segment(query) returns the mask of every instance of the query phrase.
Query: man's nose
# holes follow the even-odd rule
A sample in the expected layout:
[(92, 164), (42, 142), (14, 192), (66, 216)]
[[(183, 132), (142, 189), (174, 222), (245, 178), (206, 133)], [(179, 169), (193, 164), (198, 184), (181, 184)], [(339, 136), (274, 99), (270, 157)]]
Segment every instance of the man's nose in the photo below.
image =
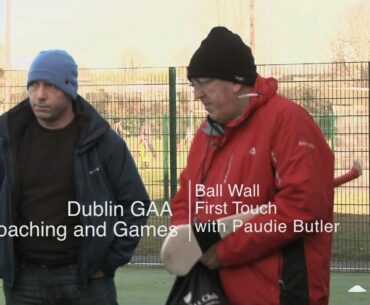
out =
[(46, 98), (47, 94), (47, 88), (45, 86), (41, 85), (39, 86), (38, 86), (34, 93), (35, 98), (42, 100)]

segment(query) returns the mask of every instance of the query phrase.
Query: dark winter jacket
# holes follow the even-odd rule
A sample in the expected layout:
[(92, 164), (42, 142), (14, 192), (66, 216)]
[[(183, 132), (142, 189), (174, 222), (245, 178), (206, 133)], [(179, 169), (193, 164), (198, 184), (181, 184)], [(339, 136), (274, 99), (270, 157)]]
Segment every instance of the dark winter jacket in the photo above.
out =
[[(139, 241), (139, 236), (129, 236), (119, 237), (113, 230), (115, 224), (120, 223), (135, 227), (140, 227), (145, 225), (147, 217), (143, 215), (138, 216), (132, 214), (131, 207), (133, 202), (140, 201), (147, 208), (149, 204), (149, 198), (131, 155), (124, 141), (112, 130), (108, 124), (86, 100), (79, 96), (73, 103), (80, 127), (80, 141), (74, 154), (74, 167), (76, 191), (76, 197), (81, 206), (102, 205), (110, 203), (124, 206), (124, 212), (117, 215), (87, 216), (79, 215), (81, 224), (96, 226), (106, 224), (106, 233), (104, 237), (95, 237), (91, 234), (83, 239), (79, 257), (79, 274), (81, 283), (86, 283), (89, 276), (100, 268), (106, 275), (113, 276), (116, 269), (129, 261)], [(23, 135), (33, 115), (28, 98), (0, 117), (0, 226), (7, 227), (14, 225), (18, 192), (18, 184), (15, 156)], [(14, 247), (14, 239), (8, 234), (0, 238), (0, 275), (3, 279), (5, 285), (12, 286), (16, 278), (17, 262)]]

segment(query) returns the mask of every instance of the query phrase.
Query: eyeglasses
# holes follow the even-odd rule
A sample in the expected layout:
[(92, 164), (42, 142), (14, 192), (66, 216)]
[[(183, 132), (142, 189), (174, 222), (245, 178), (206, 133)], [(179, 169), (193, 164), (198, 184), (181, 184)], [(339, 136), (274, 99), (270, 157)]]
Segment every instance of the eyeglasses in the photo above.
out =
[(216, 79), (210, 78), (202, 78), (200, 79), (192, 80), (189, 85), (194, 91), (197, 90), (205, 90), (205, 91), (209, 89), (209, 85)]

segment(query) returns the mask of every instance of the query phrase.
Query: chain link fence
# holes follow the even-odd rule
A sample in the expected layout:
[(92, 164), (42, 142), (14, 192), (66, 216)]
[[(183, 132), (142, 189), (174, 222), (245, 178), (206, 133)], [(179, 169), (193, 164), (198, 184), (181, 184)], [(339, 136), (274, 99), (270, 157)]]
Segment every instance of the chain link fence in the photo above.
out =
[[(135, 159), (143, 179), (160, 215), (152, 215), (148, 221), (152, 228), (167, 227), (169, 222), (169, 215), (164, 209), (177, 188), (177, 179), (186, 162), (187, 155), (194, 133), (206, 115), (200, 102), (194, 99), (186, 77), (186, 69), (182, 67), (172, 68), (85, 69), (79, 69), (79, 93), (93, 104), (96, 109), (108, 120), (114, 130), (125, 139)], [(353, 160), (358, 159), (363, 167), (363, 176), (335, 190), (335, 221), (341, 223), (334, 237), (332, 270), (345, 270), (370, 271), (370, 211), (369, 188), (369, 113), (370, 63), (366, 62), (278, 65), (258, 65), (259, 74), (263, 76), (272, 76), (279, 80), (279, 93), (292, 99), (307, 109), (315, 119), (335, 154), (335, 177), (345, 173), (352, 165)], [(0, 113), (4, 112), (26, 97), (26, 71), (0, 71)], [(148, 230), (142, 239), (131, 264), (160, 265), (159, 252), (163, 238), (156, 230), (156, 234)]]

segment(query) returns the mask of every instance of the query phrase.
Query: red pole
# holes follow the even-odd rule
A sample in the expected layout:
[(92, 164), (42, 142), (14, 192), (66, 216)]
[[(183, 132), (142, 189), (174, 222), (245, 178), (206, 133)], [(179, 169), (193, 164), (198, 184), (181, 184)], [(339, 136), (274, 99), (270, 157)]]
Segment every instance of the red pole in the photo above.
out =
[(255, 38), (254, 21), (254, 0), (249, 0), (250, 14), (250, 46), (252, 50), (253, 53), (255, 53)]

